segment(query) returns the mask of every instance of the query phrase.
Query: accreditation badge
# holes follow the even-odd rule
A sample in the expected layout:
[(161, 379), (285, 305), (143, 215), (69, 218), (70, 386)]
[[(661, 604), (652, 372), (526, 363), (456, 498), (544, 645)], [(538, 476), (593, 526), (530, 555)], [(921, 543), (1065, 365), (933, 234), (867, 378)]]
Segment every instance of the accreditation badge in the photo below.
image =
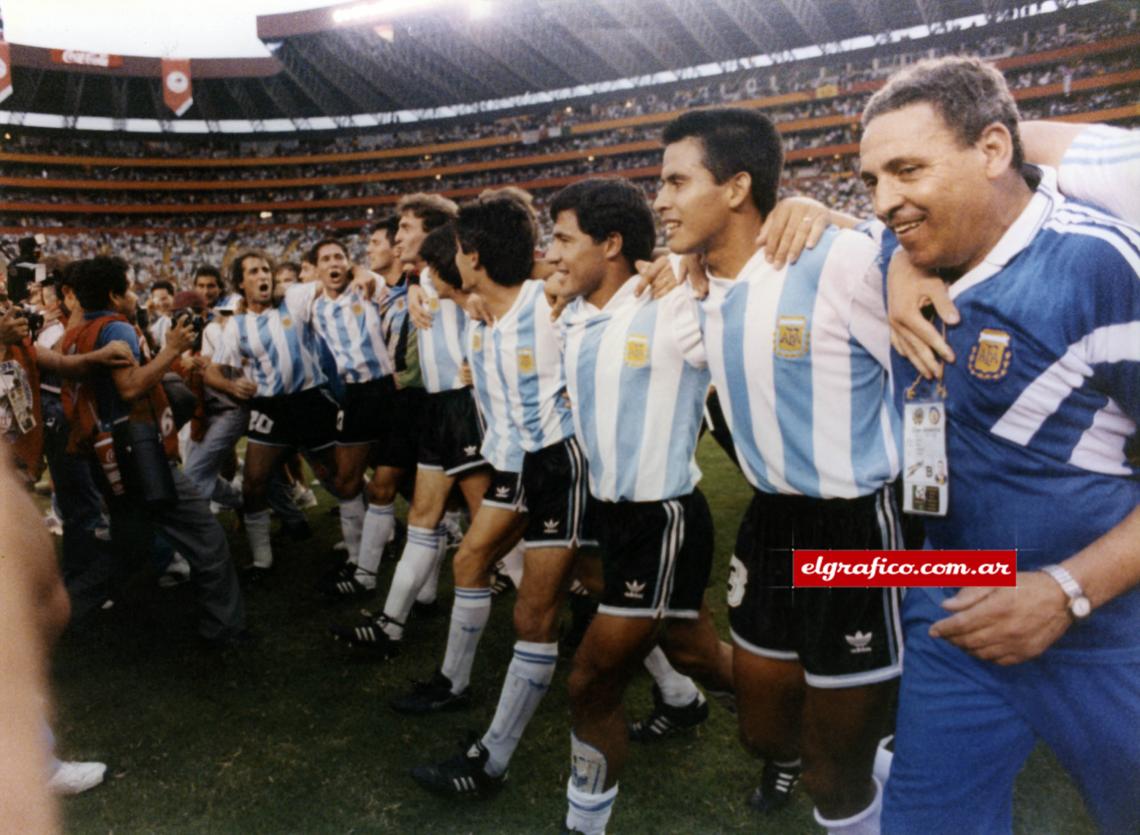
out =
[(35, 428), (36, 424), (33, 395), (27, 375), (22, 366), (13, 359), (0, 363), (0, 432), (5, 433), (25, 434)]
[(939, 384), (934, 392), (924, 398), (916, 393), (917, 384), (908, 389), (903, 418), (903, 464), (904, 512), (921, 515), (945, 516), (948, 509), (949, 476), (946, 439), (947, 431), (947, 412), (944, 387)]

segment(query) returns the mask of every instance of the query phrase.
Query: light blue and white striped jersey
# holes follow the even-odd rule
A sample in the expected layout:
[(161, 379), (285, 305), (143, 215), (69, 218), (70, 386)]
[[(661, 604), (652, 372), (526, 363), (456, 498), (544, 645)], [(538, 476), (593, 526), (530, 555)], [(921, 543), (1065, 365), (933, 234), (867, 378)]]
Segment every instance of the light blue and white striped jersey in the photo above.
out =
[(574, 435), (573, 419), (567, 398), (561, 351), (561, 341), (551, 317), (542, 281), (529, 280), (524, 282), (512, 307), (505, 315), (491, 325), (472, 320), (468, 327), (467, 348), (477, 400), (486, 425), (482, 454), (497, 469), (515, 473), (521, 468), (522, 457), (519, 451), (535, 452)]
[[(392, 374), (392, 365), (383, 336), (380, 310), (376, 299), (368, 297), (357, 288), (351, 288), (334, 299), (323, 293), (319, 281), (290, 286), (286, 295), (295, 294), (298, 300), (308, 299), (304, 309), (319, 338), (323, 340), (334, 360), (338, 377), (346, 384), (363, 383), (381, 379)], [(383, 278), (376, 276), (379, 296), (385, 292)]]
[(408, 285), (406, 279), (402, 278), (396, 285), (386, 285), (386, 290), (380, 300), (380, 306), (382, 334), (390, 356), (394, 364), (398, 364), (399, 346), (400, 340), (408, 314), (407, 307), (407, 291)]
[(710, 381), (696, 306), (687, 288), (679, 287), (658, 301), (648, 292), (635, 296), (636, 279), (629, 279), (601, 310), (580, 298), (571, 303), (561, 316), (567, 384), (571, 399), (577, 438), (588, 458), (590, 490), (595, 498), (605, 501), (660, 501), (691, 494), (701, 477), (694, 456)]
[(1061, 192), (1070, 198), (1089, 203), (1133, 225), (1140, 226), (1140, 131), (1101, 125), (1094, 125), (1086, 128), (1074, 139), (1064, 156), (1058, 171), (1058, 185)]
[(327, 379), (321, 365), (318, 338), (307, 322), (308, 312), (302, 298), (287, 293), (278, 306), (269, 308), (260, 314), (249, 313), (233, 314), (225, 324), (221, 344), (212, 359), (215, 364), (241, 369), (247, 378), (257, 385), (257, 397), (274, 397), (300, 392), (326, 383)]
[(701, 303), (702, 325), (710, 370), (746, 479), (760, 491), (826, 498), (851, 498), (872, 494), (899, 474), (899, 419), (889, 392), (890, 345), (877, 247), (865, 234), (831, 227), (814, 249), (804, 251), (797, 262), (777, 271), (758, 250), (733, 281), (710, 276), (710, 295)]
[(424, 387), (430, 394), (462, 388), (461, 370), (464, 359), (463, 338), (466, 326), (466, 315), (460, 306), (449, 299), (441, 299), (434, 285), (430, 268), (425, 268), (421, 274), (420, 285), (426, 294), (433, 317), (431, 329), (419, 330), (417, 335), (420, 365)]

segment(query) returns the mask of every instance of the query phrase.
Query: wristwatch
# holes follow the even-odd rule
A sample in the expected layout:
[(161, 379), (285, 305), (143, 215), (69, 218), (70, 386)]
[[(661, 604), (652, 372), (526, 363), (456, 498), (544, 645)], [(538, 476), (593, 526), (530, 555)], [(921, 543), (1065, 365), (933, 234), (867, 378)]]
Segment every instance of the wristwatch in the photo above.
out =
[(1054, 564), (1045, 566), (1041, 570), (1049, 575), (1057, 582), (1068, 597), (1067, 607), (1074, 620), (1078, 622), (1085, 620), (1091, 614), (1091, 603), (1076, 580), (1066, 569), (1059, 565)]

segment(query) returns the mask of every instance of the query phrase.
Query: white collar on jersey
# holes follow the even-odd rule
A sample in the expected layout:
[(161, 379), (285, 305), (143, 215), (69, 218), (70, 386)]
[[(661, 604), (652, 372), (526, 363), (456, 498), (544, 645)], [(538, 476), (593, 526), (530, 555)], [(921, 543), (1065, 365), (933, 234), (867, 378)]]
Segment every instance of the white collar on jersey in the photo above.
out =
[(646, 303), (653, 299), (648, 289), (639, 297), (634, 295), (638, 280), (636, 272), (621, 286), (601, 309), (586, 300), (584, 296), (577, 297), (567, 306), (562, 315), (567, 317), (566, 322), (570, 324), (587, 320), (603, 313), (613, 313), (618, 307), (631, 301), (636, 304)]
[(998, 242), (984, 258), (982, 262), (949, 286), (950, 299), (955, 299), (964, 292), (997, 274), (1019, 253), (1026, 248), (1057, 209), (1064, 202), (1057, 189), (1057, 174), (1053, 168), (1039, 166), (1040, 181), (1028, 204)]
[[(776, 272), (767, 260), (763, 248), (759, 248), (742, 267), (735, 278), (730, 278), (716, 275), (706, 270), (706, 274), (710, 282), (718, 282), (724, 285), (728, 285), (735, 281), (752, 277), (754, 273), (759, 273), (766, 269), (772, 272)], [(676, 270), (676, 262), (673, 266)]]

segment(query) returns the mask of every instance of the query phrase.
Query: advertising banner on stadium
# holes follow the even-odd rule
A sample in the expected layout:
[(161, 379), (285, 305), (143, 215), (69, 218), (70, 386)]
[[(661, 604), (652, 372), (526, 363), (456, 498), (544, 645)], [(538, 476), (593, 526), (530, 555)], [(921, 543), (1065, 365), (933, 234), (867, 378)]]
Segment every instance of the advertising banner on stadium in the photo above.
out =
[(8, 98), (13, 92), (11, 69), (10, 53), (8, 44), (0, 39), (0, 103)]
[(163, 96), (164, 102), (176, 116), (183, 116), (193, 103), (190, 60), (185, 59), (162, 59)]
[(78, 65), (107, 68), (117, 68), (123, 66), (123, 56), (104, 53), (98, 53), (79, 50), (73, 50), (51, 49), (51, 58), (54, 63)]

